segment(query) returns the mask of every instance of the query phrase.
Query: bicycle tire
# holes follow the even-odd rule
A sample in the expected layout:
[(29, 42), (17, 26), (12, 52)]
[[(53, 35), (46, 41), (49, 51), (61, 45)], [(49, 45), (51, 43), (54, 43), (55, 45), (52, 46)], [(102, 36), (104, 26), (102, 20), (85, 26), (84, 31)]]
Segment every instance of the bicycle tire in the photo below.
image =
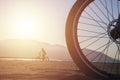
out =
[(77, 0), (75, 4), (73, 5), (72, 9), (71, 9), (67, 19), (66, 26), (66, 32), (65, 30), (66, 34), (66, 41), (68, 49), (73, 60), (82, 72), (83, 72), (87, 75), (89, 76), (101, 78), (106, 79), (119, 79), (118, 76), (120, 75), (115, 75), (107, 73), (106, 72), (101, 70), (97, 68), (88, 61), (88, 60), (83, 54), (82, 50), (79, 45), (77, 37), (77, 26), (79, 18), (84, 10), (88, 5), (94, 1), (95, 0)]

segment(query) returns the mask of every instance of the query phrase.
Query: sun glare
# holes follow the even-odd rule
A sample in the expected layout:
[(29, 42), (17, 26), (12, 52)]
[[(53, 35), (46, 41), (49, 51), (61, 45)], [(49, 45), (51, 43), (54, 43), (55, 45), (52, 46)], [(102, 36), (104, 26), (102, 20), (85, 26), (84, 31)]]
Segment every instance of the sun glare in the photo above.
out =
[(35, 23), (33, 19), (27, 18), (20, 18), (22, 19), (17, 19), (19, 20), (15, 21), (15, 26), (14, 30), (16, 35), (20, 37), (18, 38), (29, 38), (33, 36), (35, 29), (34, 30), (35, 24)]

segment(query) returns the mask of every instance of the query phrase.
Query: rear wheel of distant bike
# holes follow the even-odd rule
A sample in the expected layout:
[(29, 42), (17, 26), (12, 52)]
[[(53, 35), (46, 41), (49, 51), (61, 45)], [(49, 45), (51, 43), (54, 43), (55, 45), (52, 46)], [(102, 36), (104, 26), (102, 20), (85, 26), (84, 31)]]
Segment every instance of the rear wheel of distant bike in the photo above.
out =
[(66, 36), (67, 46), (72, 57), (74, 61), (80, 69), (81, 70), (88, 75), (95, 77), (99, 77), (107, 79), (118, 79), (116, 78), (120, 79), (119, 77), (120, 75), (120, 40), (120, 0), (77, 0), (73, 7), (72, 8), (69, 14), (66, 25)]

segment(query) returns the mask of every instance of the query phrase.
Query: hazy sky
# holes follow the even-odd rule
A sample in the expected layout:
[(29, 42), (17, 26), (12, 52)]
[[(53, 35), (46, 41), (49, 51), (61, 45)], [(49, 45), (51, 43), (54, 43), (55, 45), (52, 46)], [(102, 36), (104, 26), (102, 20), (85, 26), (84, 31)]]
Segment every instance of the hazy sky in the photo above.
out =
[(17, 38), (24, 39), (32, 39), (44, 42), (47, 42), (53, 44), (61, 44), (66, 45), (65, 38), (65, 27), (66, 19), (70, 9), (76, 0), (0, 0), (0, 39), (13, 39)]

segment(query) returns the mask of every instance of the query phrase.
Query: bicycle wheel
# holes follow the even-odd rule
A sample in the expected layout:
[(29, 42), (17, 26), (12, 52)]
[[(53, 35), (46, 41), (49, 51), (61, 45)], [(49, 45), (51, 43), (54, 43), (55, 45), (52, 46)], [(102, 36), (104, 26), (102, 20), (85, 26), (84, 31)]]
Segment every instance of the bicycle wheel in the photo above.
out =
[(119, 6), (120, 0), (77, 0), (73, 7), (72, 8), (68, 16), (68, 18), (66, 24), (66, 38), (67, 46), (71, 56), (72, 57), (74, 61), (81, 70), (88, 75), (95, 77), (98, 77), (112, 79), (118, 78), (119, 80), (120, 72), (120, 58), (119, 60), (120, 52), (120, 4)]

